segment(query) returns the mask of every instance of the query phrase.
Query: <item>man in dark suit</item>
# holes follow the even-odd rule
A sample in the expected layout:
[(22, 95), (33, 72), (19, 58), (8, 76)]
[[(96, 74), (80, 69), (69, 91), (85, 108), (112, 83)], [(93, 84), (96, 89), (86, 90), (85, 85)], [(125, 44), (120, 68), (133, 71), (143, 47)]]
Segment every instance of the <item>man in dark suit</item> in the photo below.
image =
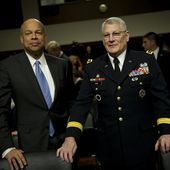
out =
[(169, 91), (170, 89), (170, 68), (169, 70), (170, 62), (170, 52), (163, 50), (160, 39), (159, 35), (154, 32), (149, 32), (145, 34), (142, 39), (143, 43), (142, 44), (143, 47), (146, 52), (153, 53), (160, 67), (167, 84)]
[[(50, 148), (57, 149), (57, 138), (55, 137), (62, 135), (65, 131), (67, 121), (69, 112), (69, 108), (72, 102), (71, 96), (72, 96), (73, 83), (72, 74), (72, 65), (66, 60), (49, 56), (43, 52), (45, 46), (46, 38), (44, 25), (37, 19), (32, 18), (25, 21), (21, 26), (20, 39), (24, 49), (24, 51), (8, 58), (0, 63), (0, 136), (0, 152), (3, 157), (7, 159), (10, 165), (11, 169), (18, 169), (18, 167), (22, 168), (27, 164), (23, 154), (23, 152), (29, 152), (44, 151)], [(7, 121), (7, 116), (9, 109), (10, 111), (11, 97), (14, 101), (16, 109), (16, 116), (19, 148), (15, 148), (12, 141), (9, 131), (9, 127)], [(42, 91), (36, 75), (36, 67), (35, 63), (37, 60), (40, 65), (41, 72), (44, 75), (49, 88), (50, 96), (52, 105), (48, 106), (44, 96), (43, 95), (47, 88)], [(53, 130), (53, 134), (50, 134), (50, 126)]]
[(107, 54), (99, 57), (89, 64), (87, 65), (78, 97), (70, 112), (70, 118), (67, 127), (67, 131), (65, 141), (57, 151), (57, 156), (60, 156), (64, 160), (71, 162), (73, 161), (73, 156), (77, 148), (77, 142), (80, 138), (85, 120), (90, 109), (94, 97), (96, 98), (98, 107), (97, 132), (97, 157), (105, 170), (155, 170), (155, 150), (160, 150), (167, 153), (170, 149), (170, 101), (169, 94), (166, 88), (166, 84), (159, 67), (155, 59), (145, 52), (135, 51), (127, 49), (127, 43), (129, 40), (129, 34), (125, 22), (120, 18), (112, 17), (107, 19), (106, 19), (102, 25), (103, 41)]

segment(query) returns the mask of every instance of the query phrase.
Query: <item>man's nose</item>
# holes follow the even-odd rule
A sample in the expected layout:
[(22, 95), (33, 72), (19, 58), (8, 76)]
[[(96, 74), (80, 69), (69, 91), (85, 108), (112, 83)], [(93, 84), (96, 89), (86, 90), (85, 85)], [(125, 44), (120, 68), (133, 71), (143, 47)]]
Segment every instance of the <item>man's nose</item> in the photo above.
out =
[(33, 32), (32, 34), (32, 38), (37, 38), (37, 34)]

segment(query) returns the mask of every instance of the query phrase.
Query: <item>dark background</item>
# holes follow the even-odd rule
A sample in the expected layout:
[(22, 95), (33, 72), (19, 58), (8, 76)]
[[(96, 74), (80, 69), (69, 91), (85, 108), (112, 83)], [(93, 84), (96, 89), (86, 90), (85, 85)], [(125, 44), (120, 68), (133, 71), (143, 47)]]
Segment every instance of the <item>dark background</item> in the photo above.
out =
[[(112, 0), (65, 0), (65, 3), (60, 5), (41, 6), (40, 0), (37, 0), (39, 4), (39, 13), (40, 19), (45, 25), (58, 23), (78, 21), (103, 18), (114, 16), (133, 15), (135, 14), (152, 12), (161, 11), (170, 9), (169, 2), (168, 0), (154, 1), (156, 0), (140, 0), (142, 1), (134, 0), (120, 0), (116, 1)], [(0, 29), (8, 29), (19, 28), (21, 24), (23, 21), (23, 16), (21, 0), (3, 0), (0, 4)], [(108, 7), (108, 8), (107, 12), (103, 13), (99, 11), (99, 5), (105, 3)], [(30, 11), (31, 13), (31, 8)]]
[[(170, 10), (169, 2), (166, 0), (157, 1), (153, 0), (144, 0), (140, 1), (136, 0), (120, 0), (116, 1), (112, 0), (65, 0), (64, 4), (57, 5), (41, 6), (40, 0), (37, 0), (39, 5), (38, 13), (40, 17), (39, 19), (46, 25), (62, 23), (68, 22), (88, 20), (95, 19), (106, 18), (112, 16), (117, 16), (132, 15), (136, 14), (154, 12), (159, 11)], [(11, 29), (19, 28), (23, 21), (22, 0), (5, 0), (1, 1), (0, 8), (0, 30)], [(105, 51), (103, 47), (102, 42), (90, 42), (81, 44), (82, 46), (91, 45), (96, 57), (99, 55), (104, 53)], [(129, 43), (129, 47), (138, 50), (142, 50), (141, 43), (142, 45), (142, 37), (132, 37)], [(6, 51), (0, 52), (0, 60), (5, 58), (16, 53), (20, 52), (22, 50), (15, 50), (11, 51)], [(108, 9), (105, 13), (99, 12), (99, 5), (103, 3), (107, 5)], [(69, 55), (70, 49), (73, 44), (63, 45), (62, 47), (65, 52)], [(170, 37), (170, 33), (164, 33), (159, 36), (163, 37)], [(31, 13), (31, 8), (30, 11)]]

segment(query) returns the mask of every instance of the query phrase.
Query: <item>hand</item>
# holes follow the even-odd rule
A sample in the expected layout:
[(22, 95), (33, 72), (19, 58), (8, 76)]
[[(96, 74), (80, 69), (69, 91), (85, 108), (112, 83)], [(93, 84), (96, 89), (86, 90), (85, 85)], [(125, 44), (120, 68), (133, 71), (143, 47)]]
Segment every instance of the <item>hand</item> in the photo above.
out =
[(164, 135), (160, 136), (155, 145), (155, 149), (156, 151), (160, 150), (162, 153), (166, 153), (170, 151), (170, 135)]
[(56, 155), (56, 156), (61, 158), (61, 159), (66, 161), (67, 162), (72, 163), (73, 161), (73, 157), (76, 151), (77, 147), (76, 141), (75, 141), (74, 137), (66, 137), (64, 142), (61, 147), (57, 150)]
[(12, 150), (6, 154), (5, 158), (6, 158), (10, 166), (10, 169), (13, 170), (23, 169), (27, 164), (26, 160), (23, 154), (23, 151), (18, 149), (14, 149)]

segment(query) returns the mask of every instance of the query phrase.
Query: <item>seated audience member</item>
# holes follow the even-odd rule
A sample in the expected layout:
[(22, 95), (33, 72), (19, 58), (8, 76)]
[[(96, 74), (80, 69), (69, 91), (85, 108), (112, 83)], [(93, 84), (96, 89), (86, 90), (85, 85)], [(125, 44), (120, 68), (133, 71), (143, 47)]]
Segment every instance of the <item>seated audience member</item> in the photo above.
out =
[(75, 98), (76, 98), (79, 91), (82, 79), (83, 73), (83, 66), (78, 56), (76, 55), (71, 55), (68, 57), (70, 62), (71, 62), (73, 69), (73, 77), (74, 85), (75, 91), (74, 89), (75, 94)]
[(46, 50), (48, 54), (61, 58), (66, 59), (68, 59), (68, 56), (63, 52), (59, 43), (53, 40), (51, 41), (50, 41), (47, 43)]
[(85, 48), (85, 56), (87, 60), (89, 59), (93, 59), (92, 52), (92, 47), (89, 45), (88, 44)]

